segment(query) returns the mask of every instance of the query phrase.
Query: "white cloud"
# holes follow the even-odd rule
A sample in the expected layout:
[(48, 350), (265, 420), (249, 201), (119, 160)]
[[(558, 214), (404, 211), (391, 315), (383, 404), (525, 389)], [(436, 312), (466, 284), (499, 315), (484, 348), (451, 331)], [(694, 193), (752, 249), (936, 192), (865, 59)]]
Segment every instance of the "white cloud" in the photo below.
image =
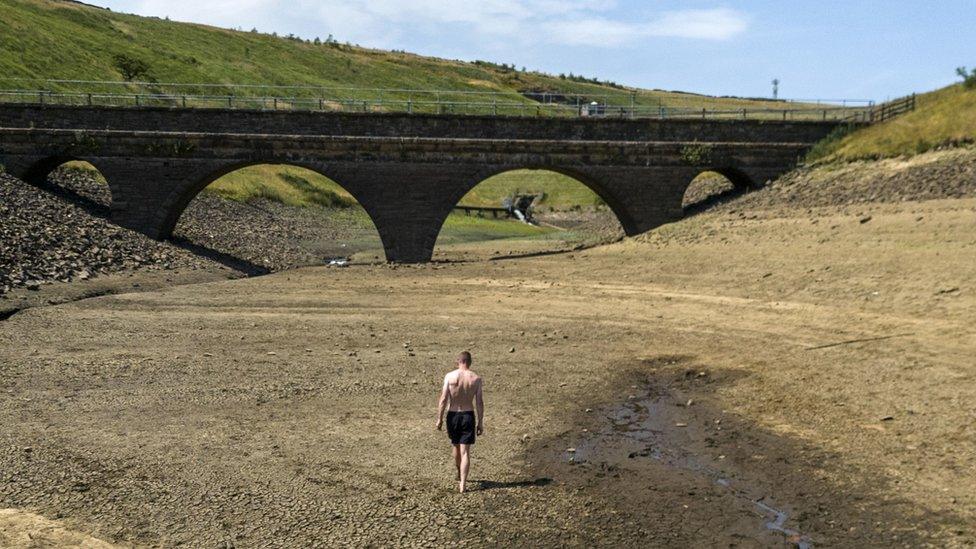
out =
[(722, 9), (712, 10), (687, 10), (668, 12), (644, 21), (621, 21), (602, 18), (581, 18), (570, 20), (557, 20), (542, 24), (546, 35), (552, 42), (573, 45), (613, 47), (631, 44), (643, 39), (655, 37), (672, 37), (705, 40), (727, 40), (744, 32), (748, 26), (748, 20), (746, 16), (734, 10)]
[(339, 39), (380, 47), (399, 48), (407, 37), (446, 43), (489, 42), (515, 48), (531, 45), (561, 45), (599, 47), (630, 46), (650, 37), (668, 37), (701, 40), (727, 40), (744, 32), (748, 26), (748, 17), (740, 11), (725, 8), (680, 10), (635, 17), (630, 8), (617, 10), (617, 0), (232, 0), (104, 0), (101, 4), (136, 13), (171, 17), (175, 19), (248, 29), (255, 26), (263, 31), (294, 32), (308, 37), (309, 30), (323, 36), (331, 33)]
[(685, 10), (665, 13), (660, 19), (651, 23), (646, 30), (647, 34), (655, 36), (666, 36), (699, 39), (726, 40), (742, 33), (747, 29), (748, 23), (747, 17), (737, 11), (728, 9), (712, 9), (710, 10)]

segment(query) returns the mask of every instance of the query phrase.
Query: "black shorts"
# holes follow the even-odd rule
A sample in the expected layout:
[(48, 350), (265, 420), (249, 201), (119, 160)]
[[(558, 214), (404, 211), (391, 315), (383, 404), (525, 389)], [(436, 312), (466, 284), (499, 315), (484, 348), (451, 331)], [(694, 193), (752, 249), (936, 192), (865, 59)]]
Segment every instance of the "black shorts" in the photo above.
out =
[(448, 411), (446, 421), (448, 435), (453, 445), (464, 444), (474, 444), (476, 436), (476, 428), (475, 413), (472, 411), (460, 411), (462, 412)]

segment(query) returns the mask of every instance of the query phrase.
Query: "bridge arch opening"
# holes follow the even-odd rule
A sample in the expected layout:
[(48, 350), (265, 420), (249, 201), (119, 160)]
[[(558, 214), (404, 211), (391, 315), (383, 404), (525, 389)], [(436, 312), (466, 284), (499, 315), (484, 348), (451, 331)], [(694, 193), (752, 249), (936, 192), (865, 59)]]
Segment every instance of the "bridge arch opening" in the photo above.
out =
[(68, 201), (99, 217), (109, 217), (112, 200), (112, 194), (107, 180), (96, 166), (80, 157), (66, 156), (54, 156), (43, 159), (31, 166), (23, 176), (25, 182)]
[(581, 174), (557, 168), (532, 167), (507, 169), (492, 173), (475, 184), (459, 201), (441, 227), (434, 249), (434, 260), (462, 260), (550, 253), (613, 241), (623, 236), (624, 230), (617, 212), (608, 202), (600, 188)]
[(352, 194), (337, 182), (318, 171), (300, 165), (255, 163), (228, 167), (210, 175), (185, 192), (171, 210), (167, 229), (174, 242), (248, 273), (257, 274), (303, 266), (328, 264), (341, 265), (351, 262), (376, 262), (385, 260), (382, 242), (372, 219)]
[(746, 175), (736, 170), (728, 169), (711, 169), (702, 172), (693, 179), (685, 190), (682, 200), (682, 209), (685, 215), (693, 215), (697, 214), (734, 199), (756, 188), (754, 182)]

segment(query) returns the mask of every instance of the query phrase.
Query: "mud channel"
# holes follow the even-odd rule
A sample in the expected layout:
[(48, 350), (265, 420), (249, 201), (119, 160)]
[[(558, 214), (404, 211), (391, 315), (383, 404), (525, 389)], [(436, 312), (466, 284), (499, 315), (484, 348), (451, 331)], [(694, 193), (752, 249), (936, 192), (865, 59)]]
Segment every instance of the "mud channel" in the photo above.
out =
[[(670, 421), (669, 409), (674, 407), (672, 396), (659, 388), (645, 386), (638, 389), (639, 395), (630, 395), (626, 401), (596, 412), (605, 425), (595, 433), (587, 430), (575, 445), (564, 450), (560, 457), (570, 464), (591, 463), (607, 468), (620, 468), (630, 460), (652, 459), (668, 467), (691, 472), (728, 490), (736, 499), (732, 502), (737, 506), (748, 508), (750, 504), (755, 507), (757, 534), (762, 528), (782, 535), (788, 543), (800, 549), (813, 548), (812, 540), (789, 526), (790, 507), (774, 494), (765, 493), (732, 467), (717, 467), (676, 443), (676, 431), (689, 428), (687, 423)], [(694, 406), (694, 399), (688, 399), (683, 406)], [(715, 419), (716, 429), (721, 430), (721, 419)], [(707, 375), (703, 370), (694, 375), (702, 377)], [(725, 456), (720, 454), (719, 459), (724, 461)]]

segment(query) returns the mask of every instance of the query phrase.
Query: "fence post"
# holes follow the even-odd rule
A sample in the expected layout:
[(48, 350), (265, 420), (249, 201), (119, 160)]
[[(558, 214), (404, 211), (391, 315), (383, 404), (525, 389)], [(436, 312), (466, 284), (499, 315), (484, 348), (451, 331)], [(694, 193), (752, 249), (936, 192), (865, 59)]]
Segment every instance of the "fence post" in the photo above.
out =
[(42, 91), (38, 93), (39, 97), (39, 102), (40, 104), (44, 104), (44, 95), (43, 91)]
[(276, 110), (278, 109), (278, 101), (277, 97), (274, 97), (273, 100), (273, 109)]
[(182, 97), (182, 107), (185, 108), (186, 108), (187, 104), (186, 97), (184, 94)]
[(787, 119), (787, 112), (789, 111), (784, 110), (782, 114), (783, 114), (783, 121), (786, 121)]
[(408, 98), (407, 103), (407, 113), (410, 114), (412, 113), (412, 99), (410, 98)]
[(630, 117), (631, 119), (635, 118), (636, 95), (636, 91), (632, 91), (631, 96), (630, 113)]
[(742, 118), (745, 119), (747, 118), (747, 111), (744, 107), (742, 110)]
[(139, 94), (134, 94), (135, 104), (136, 106), (140, 106), (140, 103)]
[(827, 111), (828, 110), (824, 109), (823, 114), (823, 121), (826, 121), (827, 119)]
[(88, 106), (92, 106), (93, 102), (92, 95), (93, 94), (89, 93), (87, 95), (87, 102)]
[(324, 101), (321, 97), (319, 100), (319, 109), (320, 111), (324, 110)]
[(228, 106), (229, 108), (233, 108), (232, 100), (232, 96), (228, 96)]

